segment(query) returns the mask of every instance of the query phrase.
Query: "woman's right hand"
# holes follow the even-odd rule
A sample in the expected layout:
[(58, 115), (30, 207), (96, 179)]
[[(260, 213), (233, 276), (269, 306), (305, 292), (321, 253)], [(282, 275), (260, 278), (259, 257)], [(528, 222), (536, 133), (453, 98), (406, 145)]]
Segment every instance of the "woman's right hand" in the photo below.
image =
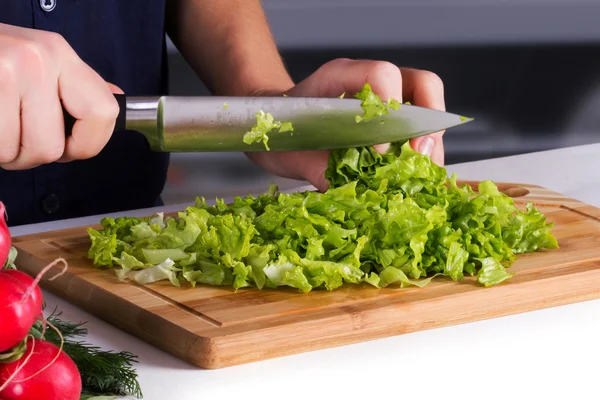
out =
[[(104, 81), (96, 72), (83, 62), (60, 34), (0, 24), (0, 115), (0, 167), (9, 170), (21, 170), (56, 161), (64, 162), (70, 160), (91, 158), (99, 153), (107, 143), (112, 133), (119, 110), (118, 104), (112, 93), (121, 92), (118, 88)], [(66, 110), (77, 120), (69, 137), (65, 139), (64, 122), (61, 101)]]

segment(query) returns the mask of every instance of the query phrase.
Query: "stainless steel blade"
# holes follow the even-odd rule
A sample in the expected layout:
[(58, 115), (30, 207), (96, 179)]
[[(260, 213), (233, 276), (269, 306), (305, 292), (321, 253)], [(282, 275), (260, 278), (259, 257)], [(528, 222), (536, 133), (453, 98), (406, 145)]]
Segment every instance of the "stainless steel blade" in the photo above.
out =
[(154, 151), (179, 152), (237, 152), (266, 151), (263, 143), (245, 144), (242, 137), (256, 124), (256, 112), (261, 111), (272, 114), (275, 120), (292, 123), (294, 130), (290, 132), (279, 132), (276, 128), (268, 133), (270, 151), (316, 150), (363, 146), (400, 141), (448, 129), (473, 120), (456, 114), (403, 104), (399, 110), (391, 110), (390, 114), (357, 123), (355, 117), (364, 115), (359, 99), (289, 97), (187, 97), (165, 96), (158, 98), (129, 98), (127, 102), (127, 129), (137, 130), (145, 135)]

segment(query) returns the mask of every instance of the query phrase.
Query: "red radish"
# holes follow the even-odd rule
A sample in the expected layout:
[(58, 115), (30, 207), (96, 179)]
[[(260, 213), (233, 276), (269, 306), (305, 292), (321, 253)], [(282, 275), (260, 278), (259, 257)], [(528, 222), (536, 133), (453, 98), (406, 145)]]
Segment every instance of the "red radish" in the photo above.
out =
[(42, 295), (38, 282), (47, 271), (59, 263), (63, 263), (64, 267), (62, 271), (49, 280), (52, 280), (63, 274), (66, 270), (67, 264), (64, 259), (60, 258), (49, 264), (40, 271), (35, 279), (20, 271), (14, 270), (0, 270), (0, 325), (2, 328), (2, 334), (0, 337), (0, 352), (4, 352), (19, 344), (24, 339), (35, 322), (42, 314)]
[(30, 295), (32, 301), (37, 305), (38, 303), (41, 308), (43, 301), (43, 296), (40, 287), (35, 283), (35, 279), (29, 275), (21, 271), (15, 270), (7, 270), (0, 272), (0, 276), (7, 275), (18, 280), (28, 289), (31, 287), (34, 287)]
[(9, 230), (5, 220), (6, 210), (4, 205), (0, 200), (0, 269), (3, 267), (8, 257), (12, 242)]
[(40, 289), (36, 282), (28, 275), (20, 271), (14, 270), (2, 270), (0, 273), (0, 325), (2, 328), (2, 333), (0, 336), (0, 352), (4, 352), (9, 350), (20, 343), (27, 335), (29, 331), (37, 319), (42, 313), (42, 294)]
[(5, 364), (0, 363), (0, 388), (9, 382), (4, 389), (0, 391), (0, 399), (5, 400), (79, 400), (82, 388), (81, 375), (76, 365), (70, 357), (53, 344), (39, 339), (28, 338), (26, 351), (22, 358), (17, 361)]

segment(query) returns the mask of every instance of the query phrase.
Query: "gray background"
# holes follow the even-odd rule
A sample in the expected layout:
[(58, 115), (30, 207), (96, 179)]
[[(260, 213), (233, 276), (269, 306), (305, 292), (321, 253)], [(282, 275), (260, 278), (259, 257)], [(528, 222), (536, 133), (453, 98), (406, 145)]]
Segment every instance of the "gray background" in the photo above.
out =
[[(452, 129), (445, 137), (447, 164), (597, 142), (600, 112), (600, 0), (378, 0), (264, 0), (263, 4), (274, 35), (287, 67), (294, 79), (301, 80), (325, 62), (338, 57), (377, 59), (387, 60), (399, 65), (426, 69), (436, 72), (445, 82), (447, 110), (475, 117), (475, 121), (462, 127)], [(163, 197), (167, 203), (194, 201), (196, 194), (208, 197), (238, 195), (261, 192), (273, 180), (286, 189), (303, 183), (269, 176), (240, 154), (202, 153), (198, 154), (173, 154), (172, 171)], [(209, 95), (206, 89), (171, 44), (169, 48), (171, 94), (188, 95)]]

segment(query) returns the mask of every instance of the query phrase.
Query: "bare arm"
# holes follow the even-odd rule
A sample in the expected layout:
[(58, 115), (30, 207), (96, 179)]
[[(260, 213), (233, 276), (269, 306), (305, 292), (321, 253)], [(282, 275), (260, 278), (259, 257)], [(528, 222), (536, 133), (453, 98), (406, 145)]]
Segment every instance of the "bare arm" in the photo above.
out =
[(267, 93), (281, 93), (292, 87), (293, 83), (286, 70), (277, 49), (259, 0), (168, 0), (167, 5), (167, 33), (187, 61), (212, 93), (220, 95), (257, 95)]

